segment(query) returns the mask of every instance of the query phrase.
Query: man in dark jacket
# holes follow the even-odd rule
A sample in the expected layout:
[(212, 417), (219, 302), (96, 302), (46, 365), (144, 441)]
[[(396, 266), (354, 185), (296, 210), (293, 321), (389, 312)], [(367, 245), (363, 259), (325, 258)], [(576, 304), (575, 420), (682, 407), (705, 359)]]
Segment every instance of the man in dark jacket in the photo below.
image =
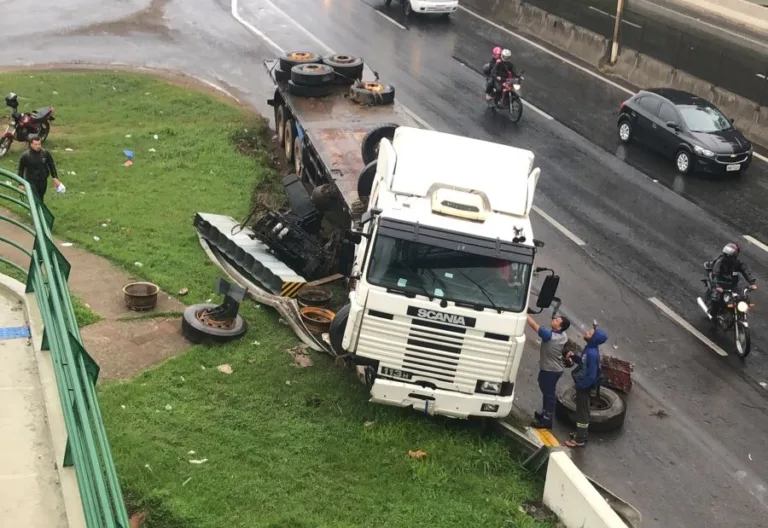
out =
[(728, 243), (723, 249), (721, 255), (716, 258), (713, 262), (711, 271), (712, 283), (710, 293), (710, 308), (709, 313), (711, 317), (716, 316), (722, 307), (723, 290), (734, 290), (738, 284), (738, 274), (741, 274), (750, 285), (751, 289), (757, 289), (756, 280), (753, 276), (747, 264), (739, 259), (740, 247), (735, 243)]
[(17, 175), (27, 181), (35, 191), (40, 201), (43, 202), (45, 193), (47, 189), (47, 181), (49, 176), (52, 176), (53, 184), (59, 192), (63, 192), (63, 186), (57, 176), (57, 170), (53, 159), (49, 152), (42, 148), (40, 138), (32, 138), (29, 142), (29, 149), (20, 157)]
[(608, 337), (605, 331), (595, 326), (587, 331), (584, 335), (584, 339), (587, 343), (581, 356), (575, 355), (569, 352), (568, 357), (572, 359), (577, 365), (572, 374), (576, 390), (576, 419), (577, 431), (570, 440), (566, 441), (565, 445), (569, 447), (582, 447), (586, 446), (590, 416), (590, 407), (591, 391), (597, 387), (601, 375), (599, 346), (605, 343)]

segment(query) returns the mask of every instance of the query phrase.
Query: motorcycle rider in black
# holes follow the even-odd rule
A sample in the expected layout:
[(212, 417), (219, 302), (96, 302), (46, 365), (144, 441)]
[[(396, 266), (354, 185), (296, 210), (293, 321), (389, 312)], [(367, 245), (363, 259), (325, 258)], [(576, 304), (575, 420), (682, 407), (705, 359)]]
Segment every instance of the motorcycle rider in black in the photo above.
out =
[(496, 103), (502, 92), (502, 82), (506, 80), (509, 74), (516, 77), (519, 77), (510, 59), (512, 54), (510, 50), (504, 49), (501, 53), (499, 60), (492, 63), (490, 72), (487, 78), (486, 89), (486, 101), (495, 100)]
[(723, 249), (721, 255), (716, 258), (712, 263), (711, 275), (712, 281), (710, 292), (709, 316), (716, 317), (722, 308), (723, 290), (734, 290), (737, 286), (739, 278), (734, 273), (741, 274), (750, 285), (751, 289), (757, 289), (756, 280), (753, 276), (747, 264), (739, 259), (740, 247), (735, 243), (728, 243)]

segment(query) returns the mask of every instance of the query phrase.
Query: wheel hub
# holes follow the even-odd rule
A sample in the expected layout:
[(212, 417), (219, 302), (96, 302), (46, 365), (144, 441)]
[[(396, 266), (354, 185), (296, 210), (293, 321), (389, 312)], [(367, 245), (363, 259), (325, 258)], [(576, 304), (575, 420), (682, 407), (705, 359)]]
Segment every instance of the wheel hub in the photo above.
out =
[(201, 323), (210, 328), (227, 329), (232, 328), (234, 324), (234, 320), (228, 321), (221, 321), (215, 320), (211, 318), (207, 309), (204, 309), (197, 312), (196, 315), (197, 318)]
[(311, 58), (312, 54), (308, 52), (290, 52), (289, 57), (293, 60), (307, 60)]
[(371, 83), (367, 82), (363, 84), (363, 87), (367, 90), (374, 92), (380, 92), (384, 90), (384, 85), (380, 83)]
[(349, 63), (354, 62), (354, 57), (349, 56), (345, 55), (337, 55), (332, 58), (333, 62), (344, 63)]

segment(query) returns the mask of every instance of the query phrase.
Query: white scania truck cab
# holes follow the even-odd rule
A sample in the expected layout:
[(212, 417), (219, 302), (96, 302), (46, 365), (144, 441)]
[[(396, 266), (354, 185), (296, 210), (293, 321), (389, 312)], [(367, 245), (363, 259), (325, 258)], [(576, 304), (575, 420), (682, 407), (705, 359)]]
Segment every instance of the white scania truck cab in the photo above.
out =
[[(370, 386), (372, 401), (452, 417), (506, 417), (512, 409), (515, 381), (525, 342), (525, 323), (536, 250), (544, 244), (534, 240), (529, 215), (539, 174), (531, 151), (438, 132), (400, 126), (391, 141), (383, 139), (379, 146), (377, 170), (368, 206), (356, 230), (349, 233), (349, 240), (357, 245), (351, 277), (353, 284), (348, 303), (341, 309), (331, 325), (330, 338), (336, 352), (350, 354), (363, 381)], [(552, 272), (540, 289), (537, 305), (540, 309), (549, 307), (555, 295), (559, 278)]]

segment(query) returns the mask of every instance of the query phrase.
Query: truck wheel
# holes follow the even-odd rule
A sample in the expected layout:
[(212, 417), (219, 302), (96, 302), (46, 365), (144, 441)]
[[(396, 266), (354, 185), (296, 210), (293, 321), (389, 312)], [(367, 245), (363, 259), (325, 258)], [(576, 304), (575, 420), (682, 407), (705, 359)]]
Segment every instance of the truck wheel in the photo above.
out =
[(294, 121), (292, 119), (288, 119), (285, 124), (284, 140), (283, 143), (285, 156), (288, 163), (293, 163), (293, 150), (294, 138), (296, 138)]
[(200, 317), (203, 311), (217, 306), (216, 304), (208, 303), (202, 303), (187, 307), (184, 312), (182, 322), (182, 334), (185, 338), (194, 343), (210, 342), (217, 343), (223, 343), (235, 340), (241, 338), (247, 331), (248, 326), (246, 321), (238, 314), (230, 327), (215, 327), (204, 323)]
[(395, 97), (395, 90), (394, 86), (388, 85), (373, 81), (375, 82), (364, 82), (359, 85), (353, 85), (350, 89), (350, 98), (356, 103), (364, 105), (384, 105), (393, 104)]
[[(600, 387), (600, 398), (593, 396), (591, 400), (590, 421), (589, 430), (598, 432), (615, 430), (621, 428), (625, 420), (627, 408), (625, 403), (618, 393), (606, 387)], [(565, 389), (558, 391), (557, 397), (556, 414), (558, 419), (570, 425), (576, 425), (576, 388), (571, 385)]]
[(384, 124), (370, 130), (362, 140), (361, 151), (362, 158), (364, 163), (367, 164), (377, 159), (378, 155), (380, 141), (385, 138), (391, 141), (393, 140), (398, 124)]
[(279, 61), (279, 68), (286, 72), (290, 72), (293, 67), (300, 64), (321, 63), (323, 58), (319, 54), (303, 51), (289, 51), (280, 56)]
[(298, 84), (291, 80), (288, 80), (288, 92), (299, 97), (314, 98), (323, 97), (328, 95), (333, 92), (334, 88), (332, 84), (309, 86)]
[(333, 68), (333, 69), (339, 76), (345, 80), (351, 81), (362, 78), (364, 67), (364, 63), (363, 58), (346, 55), (335, 54), (323, 58), (323, 63)]
[(342, 346), (342, 342), (349, 316), (351, 306), (350, 304), (346, 304), (336, 313), (334, 318), (331, 322), (329, 330), (329, 338), (332, 350), (338, 355), (342, 355), (346, 353)]
[(279, 82), (287, 82), (290, 78), (290, 70), (284, 70), (278, 67), (273, 70), (274, 74), (275, 80)]
[(373, 184), (375, 178), (377, 167), (377, 160), (373, 160), (372, 162), (368, 163), (360, 173), (357, 184), (357, 190), (359, 198), (369, 197), (371, 193)]
[(277, 138), (278, 143), (282, 143), (284, 140), (286, 118), (287, 110), (283, 104), (279, 104), (279, 105), (275, 107), (275, 127)]
[(315, 86), (329, 84), (334, 80), (335, 74), (334, 69), (330, 66), (323, 64), (300, 64), (291, 68), (291, 79), (295, 84), (307, 86)]
[(304, 149), (300, 139), (297, 135), (293, 141), (293, 157), (294, 163), (295, 173), (298, 178), (303, 181), (305, 180), (304, 175)]

